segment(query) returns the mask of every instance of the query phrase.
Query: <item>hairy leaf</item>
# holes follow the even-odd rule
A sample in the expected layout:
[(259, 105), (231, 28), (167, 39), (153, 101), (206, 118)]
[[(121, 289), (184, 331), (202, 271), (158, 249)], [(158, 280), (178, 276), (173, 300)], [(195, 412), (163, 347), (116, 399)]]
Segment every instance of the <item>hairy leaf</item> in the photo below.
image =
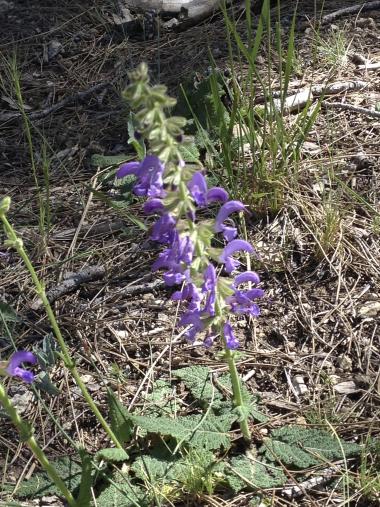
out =
[(124, 449), (114, 448), (105, 448), (107, 449), (102, 449), (95, 454), (95, 459), (99, 461), (104, 460), (102, 461), (111, 462), (121, 462), (126, 461), (129, 457), (127, 453)]
[(350, 457), (360, 454), (362, 450), (361, 446), (355, 443), (349, 443), (342, 440), (324, 430), (307, 428), (295, 426), (284, 426), (283, 428), (277, 429), (272, 432), (271, 437), (266, 439), (260, 451), (268, 460), (275, 461), (279, 461), (285, 464), (301, 469), (316, 465), (326, 464), (332, 461)]
[(108, 484), (96, 498), (96, 503), (97, 507), (148, 507), (152, 505), (147, 498), (147, 496), (142, 488), (131, 484), (126, 481), (121, 482), (117, 482), (118, 479), (115, 479), (115, 482)]
[(217, 449), (221, 447), (227, 449), (230, 445), (230, 438), (228, 432), (232, 424), (236, 419), (236, 415), (232, 414), (226, 414), (222, 417), (218, 417), (212, 414), (203, 419), (201, 415), (196, 415), (172, 419), (165, 417), (130, 416), (131, 421), (136, 425), (141, 427), (149, 433), (154, 433), (165, 436), (170, 436), (176, 439), (177, 441), (186, 443), (193, 447), (201, 447), (207, 450)]
[(121, 443), (127, 442), (130, 440), (133, 433), (133, 427), (128, 410), (122, 405), (117, 397), (111, 389), (107, 389), (107, 400), (109, 409), (109, 413), (111, 421), (111, 428)]
[[(52, 483), (46, 472), (37, 472), (29, 479), (23, 481), (17, 490), (15, 496), (19, 498), (38, 498), (47, 495), (60, 495), (61, 493), (59, 489)], [(71, 457), (63, 457), (52, 462), (60, 476), (70, 491), (72, 492), (80, 485), (81, 479), (81, 466)]]
[(245, 456), (239, 456), (232, 459), (230, 464), (231, 466), (227, 476), (227, 481), (229, 485), (233, 490), (236, 493), (244, 489), (260, 489), (271, 488), (281, 486), (286, 483), (287, 479), (281, 468), (275, 467), (274, 465), (263, 462), (250, 460)]

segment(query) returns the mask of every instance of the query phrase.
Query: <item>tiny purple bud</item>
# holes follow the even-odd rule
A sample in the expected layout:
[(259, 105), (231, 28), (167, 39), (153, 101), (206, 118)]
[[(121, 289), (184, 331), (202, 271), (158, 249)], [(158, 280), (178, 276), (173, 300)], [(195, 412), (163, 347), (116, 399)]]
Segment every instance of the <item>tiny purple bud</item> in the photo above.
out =
[(13, 354), (9, 360), (8, 365), (5, 371), (11, 376), (16, 376), (20, 378), (27, 383), (32, 383), (34, 379), (33, 373), (20, 367), (20, 364), (24, 362), (29, 363), (33, 365), (37, 363), (37, 358), (33, 353), (26, 351), (18, 351)]

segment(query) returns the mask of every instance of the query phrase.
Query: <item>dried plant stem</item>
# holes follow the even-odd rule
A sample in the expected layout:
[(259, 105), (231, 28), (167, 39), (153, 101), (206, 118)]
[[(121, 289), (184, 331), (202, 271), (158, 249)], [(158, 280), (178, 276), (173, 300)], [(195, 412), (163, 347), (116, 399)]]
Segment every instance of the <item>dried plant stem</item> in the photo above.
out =
[(26, 442), (36, 458), (65, 498), (69, 506), (76, 507), (77, 503), (71, 493), (68, 489), (55, 468), (50, 462), (43, 451), (38, 444), (32, 434), (32, 430), (29, 424), (21, 418), (14, 406), (12, 404), (2, 384), (0, 382), (0, 402), (6, 412), (19, 432), (21, 440), (22, 441)]
[(58, 324), (53, 310), (46, 295), (45, 289), (42, 283), (39, 279), (35, 270), (23, 246), (22, 240), (18, 238), (13, 228), (6, 218), (5, 213), (0, 213), (0, 217), (3, 223), (5, 231), (8, 237), (8, 245), (14, 247), (24, 262), (29, 272), (35, 286), (37, 293), (41, 299), (53, 330), (54, 334), (61, 349), (61, 356), (65, 365), (69, 370), (81, 391), (83, 396), (98, 420), (117, 448), (123, 448), (118, 439), (102, 415), (83, 382), (72, 358), (71, 358), (69, 350), (63, 337)]

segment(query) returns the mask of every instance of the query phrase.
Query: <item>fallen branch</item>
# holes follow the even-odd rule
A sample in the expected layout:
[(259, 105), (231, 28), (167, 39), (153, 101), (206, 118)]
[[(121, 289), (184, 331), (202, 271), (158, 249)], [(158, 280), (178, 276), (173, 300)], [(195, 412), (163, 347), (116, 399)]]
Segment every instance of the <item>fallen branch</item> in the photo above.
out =
[(361, 70), (372, 70), (379, 69), (380, 67), (380, 62), (376, 62), (374, 63), (370, 63), (359, 65), (357, 68)]
[(362, 107), (349, 104), (341, 103), (328, 102), (324, 102), (323, 101), (322, 106), (328, 109), (332, 109), (347, 110), (352, 111), (356, 113), (362, 114), (369, 117), (376, 118), (380, 118), (380, 113), (379, 111), (375, 111), (365, 108)]
[[(38, 120), (56, 112), (66, 106), (73, 104), (86, 98), (90, 95), (98, 92), (110, 86), (112, 84), (109, 82), (102, 82), (104, 83), (99, 83), (85, 90), (65, 98), (53, 105), (31, 113), (26, 113), (29, 120)], [(18, 120), (22, 118), (22, 113), (18, 112), (16, 113), (4, 112), (0, 114), (0, 121), (11, 121)]]
[(309, 491), (317, 486), (325, 484), (331, 480), (334, 475), (342, 469), (343, 464), (337, 464), (336, 466), (327, 468), (318, 476), (304, 481), (296, 485), (288, 487), (282, 490), (282, 494), (289, 499), (297, 498), (304, 495), (308, 489)]
[[(50, 303), (54, 302), (58, 299), (65, 295), (74, 292), (82, 284), (102, 279), (105, 275), (105, 268), (102, 266), (93, 266), (83, 269), (83, 270), (73, 274), (68, 278), (64, 280), (57, 286), (47, 291), (46, 295)], [(38, 310), (42, 305), (42, 301), (39, 299), (30, 306), (34, 310)]]
[(127, 286), (118, 293), (125, 296), (129, 296), (136, 295), (153, 292), (153, 290), (160, 289), (165, 286), (165, 281), (158, 279), (151, 282), (135, 285)]
[[(369, 83), (361, 80), (354, 80), (350, 81), (337, 82), (329, 84), (318, 84), (296, 90), (288, 90), (286, 101), (290, 101), (296, 104), (297, 100), (296, 97), (299, 96), (304, 99), (306, 95), (314, 96), (329, 95), (334, 95), (349, 91), (356, 91), (361, 90), (369, 86)], [(284, 92), (278, 91), (274, 91), (270, 93), (274, 99), (279, 99)], [(265, 102), (265, 96), (259, 96), (256, 100), (257, 104)]]
[(380, 0), (375, 0), (373, 1), (367, 2), (363, 4), (358, 4), (348, 7), (337, 10), (333, 12), (322, 17), (320, 21), (321, 24), (328, 24), (334, 21), (338, 18), (344, 16), (348, 14), (352, 14), (364, 12), (370, 10), (375, 10), (380, 8)]

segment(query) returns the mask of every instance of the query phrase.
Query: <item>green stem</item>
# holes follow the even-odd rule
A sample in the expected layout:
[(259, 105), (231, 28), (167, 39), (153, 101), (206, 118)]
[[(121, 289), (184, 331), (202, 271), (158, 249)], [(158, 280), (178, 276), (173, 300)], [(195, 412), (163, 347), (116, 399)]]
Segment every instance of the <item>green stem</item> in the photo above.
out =
[(70, 354), (57, 322), (56, 318), (48, 299), (44, 288), (36, 273), (34, 268), (23, 246), (22, 242), (17, 236), (7, 219), (4, 213), (0, 213), (0, 217), (4, 225), (5, 231), (12, 244), (16, 249), (18, 253), (23, 260), (30, 274), (36, 289), (37, 293), (41, 299), (56, 338), (61, 350), (61, 354), (65, 365), (69, 370), (81, 391), (83, 396), (98, 420), (116, 447), (122, 449), (123, 447), (114, 433), (102, 415), (83, 382)]
[[(225, 345), (225, 356), (228, 364), (232, 387), (234, 400), (235, 407), (242, 407), (244, 404), (242, 396), (241, 381), (237, 369), (233, 353)], [(251, 442), (251, 436), (248, 424), (248, 415), (242, 420), (240, 422), (240, 427), (244, 438), (247, 442)]]
[(45, 454), (36, 441), (32, 433), (30, 425), (22, 419), (12, 404), (2, 384), (0, 382), (0, 402), (20, 434), (22, 441), (25, 441), (30, 448), (36, 458), (65, 498), (70, 506), (76, 507), (77, 503), (58, 473), (54, 466), (50, 463)]

